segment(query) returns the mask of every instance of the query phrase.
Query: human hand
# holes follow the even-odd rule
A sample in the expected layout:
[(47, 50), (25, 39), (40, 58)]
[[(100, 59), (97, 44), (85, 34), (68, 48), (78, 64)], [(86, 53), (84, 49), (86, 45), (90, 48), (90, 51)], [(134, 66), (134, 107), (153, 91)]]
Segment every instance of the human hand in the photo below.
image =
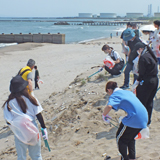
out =
[(48, 139), (48, 133), (46, 128), (43, 128), (44, 134), (43, 136), (42, 134), (43, 139), (46, 140)]
[(103, 67), (100, 67), (98, 71), (101, 72), (103, 69)]
[(135, 93), (136, 89), (139, 84), (139, 81), (136, 80), (134, 84), (132, 86), (132, 92)]
[(105, 117), (102, 113), (102, 118), (105, 122), (110, 123), (110, 121), (111, 117), (107, 115)]

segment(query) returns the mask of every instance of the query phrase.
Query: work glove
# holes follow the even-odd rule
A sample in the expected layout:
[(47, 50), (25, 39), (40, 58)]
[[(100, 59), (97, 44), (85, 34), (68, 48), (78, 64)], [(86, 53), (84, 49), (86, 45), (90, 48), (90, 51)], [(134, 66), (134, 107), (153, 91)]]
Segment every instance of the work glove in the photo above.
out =
[(105, 117), (102, 113), (102, 118), (105, 122), (110, 123), (110, 121), (111, 117), (107, 115)]
[(103, 69), (103, 67), (100, 67), (98, 71), (101, 72)]
[(48, 133), (46, 128), (43, 128), (44, 134), (46, 135), (42, 135), (42, 136), (44, 140), (48, 140)]
[(132, 92), (135, 93), (136, 91), (137, 86), (139, 85), (139, 81), (136, 80), (134, 84), (132, 86)]

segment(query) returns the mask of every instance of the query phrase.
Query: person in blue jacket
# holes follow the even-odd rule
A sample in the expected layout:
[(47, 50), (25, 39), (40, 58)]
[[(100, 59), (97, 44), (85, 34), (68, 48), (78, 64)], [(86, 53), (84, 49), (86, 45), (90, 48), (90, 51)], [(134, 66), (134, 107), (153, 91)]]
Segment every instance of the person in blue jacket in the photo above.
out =
[[(127, 160), (131, 159), (133, 160), (136, 158), (135, 153), (135, 139), (134, 139), (136, 136), (142, 129), (147, 127), (148, 117), (147, 111), (143, 104), (139, 101), (139, 99), (130, 91), (119, 89), (116, 82), (110, 81), (106, 84), (106, 91), (109, 96), (110, 96), (108, 102), (107, 106), (105, 108), (102, 116), (104, 121), (109, 122), (109, 117), (107, 114), (111, 111), (109, 110), (114, 109), (116, 111), (120, 110), (118, 109), (124, 110), (127, 114), (122, 120), (121, 124), (120, 125), (116, 134), (116, 139), (119, 151), (121, 154), (121, 160)], [(128, 152), (130, 154), (127, 154), (127, 150)]]

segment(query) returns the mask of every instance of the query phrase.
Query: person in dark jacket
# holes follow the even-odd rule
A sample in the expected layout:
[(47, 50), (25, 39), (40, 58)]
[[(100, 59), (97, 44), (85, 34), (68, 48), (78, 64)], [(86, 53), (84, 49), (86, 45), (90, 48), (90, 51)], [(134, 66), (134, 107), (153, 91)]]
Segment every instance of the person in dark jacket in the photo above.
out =
[[(129, 88), (129, 82), (130, 72), (133, 68), (133, 61), (138, 55), (137, 51), (134, 48), (134, 47), (137, 42), (141, 42), (141, 40), (135, 36), (135, 34), (133, 30), (131, 29), (126, 29), (123, 33), (123, 39), (124, 41), (128, 41), (128, 45), (130, 49), (130, 52), (128, 60), (127, 65), (124, 72), (125, 76), (124, 74), (124, 82), (123, 86), (122, 86), (119, 88), (125, 89)], [(137, 76), (135, 73), (134, 76), (134, 82), (137, 78)]]
[[(138, 42), (135, 46), (135, 48), (140, 55), (140, 57), (138, 65), (138, 70), (139, 76), (135, 82), (132, 88), (136, 88), (136, 91), (137, 97), (142, 103), (146, 108), (148, 112), (148, 126), (151, 122), (151, 118), (153, 107), (153, 99), (157, 91), (158, 84), (158, 80), (157, 73), (158, 75), (157, 63), (157, 59), (154, 54), (150, 47), (141, 42)], [(137, 85), (137, 89), (136, 87)]]
[(38, 88), (39, 90), (38, 79), (39, 81), (39, 72), (36, 65), (35, 67), (34, 65), (35, 73), (35, 80), (34, 78), (35, 82), (35, 89), (37, 89)]

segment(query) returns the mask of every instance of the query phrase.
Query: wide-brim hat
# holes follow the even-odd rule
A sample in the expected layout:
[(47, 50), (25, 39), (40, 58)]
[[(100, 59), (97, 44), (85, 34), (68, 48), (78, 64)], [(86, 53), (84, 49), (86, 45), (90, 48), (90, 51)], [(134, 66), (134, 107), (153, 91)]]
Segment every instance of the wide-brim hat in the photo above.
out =
[(10, 89), (11, 93), (16, 93), (21, 91), (25, 89), (28, 84), (28, 81), (25, 81), (20, 75), (16, 75), (18, 76), (13, 77), (11, 81), (10, 82)]
[(133, 30), (128, 28), (129, 29), (124, 30), (123, 33), (123, 39), (124, 41), (128, 41), (132, 39), (134, 36), (135, 38), (135, 32)]

